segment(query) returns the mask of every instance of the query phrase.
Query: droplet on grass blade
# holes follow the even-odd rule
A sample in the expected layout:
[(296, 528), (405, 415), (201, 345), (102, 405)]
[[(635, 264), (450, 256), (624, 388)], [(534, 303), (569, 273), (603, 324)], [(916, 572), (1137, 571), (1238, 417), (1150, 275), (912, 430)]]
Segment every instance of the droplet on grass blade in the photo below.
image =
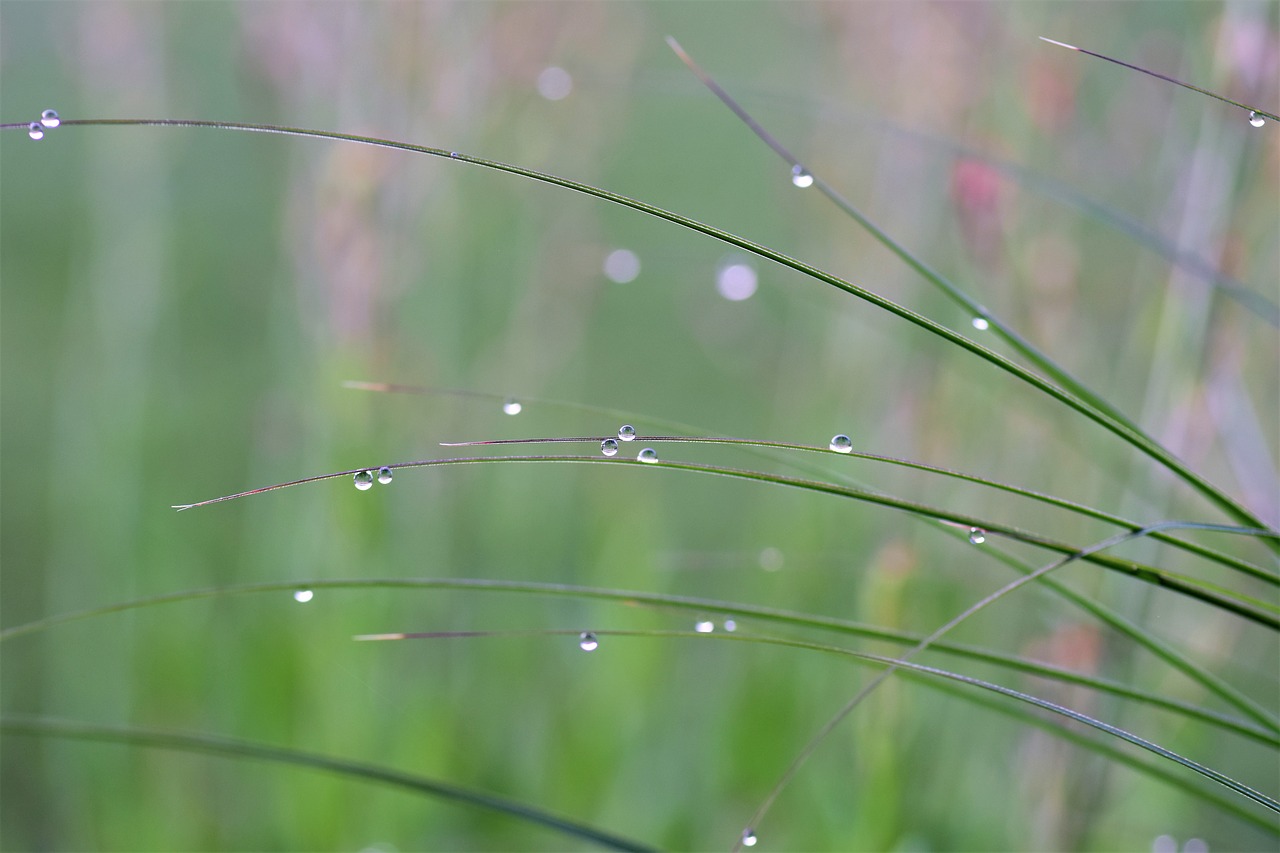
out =
[(580, 636), (579, 646), (583, 651), (590, 652), (595, 650), (599, 647), (599, 642), (594, 634), (590, 632), (583, 632)]
[(61, 120), (57, 112), (52, 109), (47, 109), (42, 112), (40, 122), (45, 128), (55, 128), (60, 125)]
[(735, 632), (737, 627), (735, 620), (729, 619), (724, 621), (723, 627), (726, 632)]
[(644, 463), (657, 463), (659, 459), (657, 452), (653, 448), (643, 448), (637, 456), (637, 460)]
[(618, 453), (619, 445), (617, 440), (612, 438), (607, 438), (601, 442), (601, 451), (604, 456), (609, 457), (615, 456)]
[(522, 410), (522, 404), (514, 399), (508, 398), (504, 403), (502, 408), (505, 414), (513, 416), (519, 414)]
[(393, 470), (389, 467), (381, 467), (378, 472), (377, 477), (377, 481), (381, 484), (386, 485), (391, 483), (393, 479)]
[(980, 317), (976, 317), (971, 320), (973, 328), (980, 330), (985, 330), (989, 329), (989, 322), (986, 318)]
[(362, 491), (367, 490), (372, 487), (374, 479), (373, 472), (366, 470), (355, 473), (353, 477), (354, 484), (357, 489)]
[(44, 129), (41, 123), (37, 121), (38, 122), (31, 122), (28, 127), (29, 137), (33, 140), (42, 140), (45, 134)]
[(849, 436), (842, 434), (838, 434), (833, 436), (829, 443), (829, 449), (836, 452), (846, 454), (851, 452), (853, 448), (852, 441)]
[(314, 596), (314, 591), (307, 589), (302, 589), (294, 592), (293, 595), (294, 600), (299, 603), (306, 603), (311, 601)]
[(618, 429), (618, 438), (622, 441), (631, 441), (635, 439), (636, 435), (636, 431), (632, 425), (624, 424)]
[(696, 622), (694, 628), (697, 633), (710, 633), (714, 631), (714, 622), (707, 620)]
[(1250, 111), (1249, 122), (1253, 127), (1261, 127), (1266, 123), (1266, 119), (1255, 111)]
[(986, 539), (986, 532), (978, 528), (971, 528), (968, 538), (970, 543), (976, 545), (983, 544)]
[(742, 845), (746, 847), (754, 847), (758, 841), (758, 837), (752, 829), (747, 829), (742, 832), (741, 841)]
[(813, 176), (804, 169), (800, 164), (795, 164), (791, 171), (791, 178), (793, 185), (799, 188), (807, 188), (813, 185), (814, 181)]

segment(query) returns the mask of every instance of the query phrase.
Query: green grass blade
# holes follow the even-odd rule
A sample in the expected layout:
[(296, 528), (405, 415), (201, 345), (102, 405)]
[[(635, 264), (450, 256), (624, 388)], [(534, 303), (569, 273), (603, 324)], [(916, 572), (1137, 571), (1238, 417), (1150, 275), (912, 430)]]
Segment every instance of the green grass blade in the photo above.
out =
[[(569, 463), (662, 468), (786, 486), (863, 501), (970, 528), (978, 528), (990, 535), (1002, 536), (1066, 555), (1077, 553), (1075, 546), (1008, 525), (867, 490), (753, 470), (693, 463), (662, 461), (657, 465), (619, 458), (539, 455), (535, 456), (492, 456), (421, 460), (351, 469), (302, 478), (173, 507), (182, 511), (311, 483), (354, 475), (381, 467), (394, 470), (468, 464), (519, 463)], [(1131, 561), (1090, 553), (1085, 560), (1205, 602), (1280, 632), (1280, 618), (1243, 602), (1204, 588), (1198, 581), (1179, 577), (1160, 569)], [(1280, 536), (1271, 530), (1185, 522), (1179, 522), (1180, 527), (1267, 537)]]
[[(603, 589), (555, 583), (464, 578), (396, 578), (392, 579), (323, 579), (257, 583), (229, 587), (193, 589), (158, 595), (56, 615), (0, 630), (0, 642), (67, 624), (121, 612), (225, 596), (294, 591), (298, 589), (428, 589), (488, 593), (509, 593), (578, 598), (704, 614), (715, 614), (904, 645), (918, 645), (922, 635), (825, 616), (734, 602), (629, 590)], [(1212, 725), (1280, 749), (1280, 727), (1274, 733), (1227, 716), (1115, 682), (1020, 657), (964, 645), (934, 643), (930, 650), (1061, 682), (1075, 684), (1139, 702)], [(1053, 578), (1041, 578), (1041, 583), (1053, 583)], [(1190, 677), (1197, 678), (1192, 666)]]
[[(944, 326), (871, 291), (772, 249), (699, 221), (635, 199), (578, 182), (510, 164), (431, 147), (361, 135), (264, 124), (171, 119), (64, 119), (61, 126), (170, 127), (205, 128), (348, 142), (439, 157), (503, 172), (570, 190), (632, 209), (705, 235), (788, 268), (875, 305), (971, 353), (1082, 414), (1171, 471), (1230, 517), (1246, 525), (1262, 528), (1268, 526), (1242, 504), (1204, 478), (1152, 438), (1022, 366)], [(22, 123), (0, 124), (0, 130), (17, 130), (27, 127)], [(1268, 542), (1269, 547), (1280, 554), (1280, 541)]]
[(496, 812), (610, 849), (632, 851), (646, 851), (654, 848), (623, 837), (553, 815), (528, 805), (379, 766), (216, 735), (166, 731), (147, 728), (112, 726), (37, 717), (6, 716), (0, 719), (0, 732), (11, 735), (44, 736), (125, 744), (134, 746), (262, 760), (322, 770), (351, 778), (391, 785), (433, 797), (462, 803)]

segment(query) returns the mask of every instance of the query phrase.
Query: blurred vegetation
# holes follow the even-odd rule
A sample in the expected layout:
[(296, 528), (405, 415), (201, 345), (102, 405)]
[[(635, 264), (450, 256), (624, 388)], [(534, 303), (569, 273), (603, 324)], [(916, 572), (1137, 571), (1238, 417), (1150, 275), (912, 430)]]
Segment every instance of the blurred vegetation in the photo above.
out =
[[(355, 378), (597, 404), (691, 424), (722, 434), (822, 444), (841, 431), (859, 448), (969, 471), (1145, 519), (1223, 520), (1215, 510), (1102, 431), (955, 348), (808, 278), (757, 262), (758, 292), (738, 303), (717, 294), (716, 269), (738, 257), (714, 241), (566, 191), (433, 158), (302, 139), (181, 129), (60, 128), (36, 145), (19, 132), (0, 133), (0, 354), (0, 618), (4, 624), (174, 590), (249, 582), (374, 577), (477, 577), (574, 583), (761, 603), (927, 633), (1012, 576), (990, 557), (890, 511), (811, 494), (662, 470), (500, 465), (406, 472), (366, 493), (334, 481), (176, 515), (169, 506), (326, 471), (444, 455), (441, 440), (612, 433), (616, 420), (529, 401), (515, 418), (482, 398), (369, 394), (341, 386)], [(0, 116), (218, 118), (347, 131), (449, 148), (586, 181), (705, 221), (815, 264), (975, 336), (960, 313), (789, 172), (682, 68), (661, 40), (670, 32), (800, 157), (902, 243), (963, 286), (1208, 477), (1276, 523), (1280, 358), (1276, 330), (1148, 246), (990, 164), (1005, 159), (1122, 214), (1274, 302), (1280, 294), (1280, 127), (1253, 128), (1231, 107), (1036, 40), (1047, 34), (1275, 108), (1280, 50), (1276, 4), (864, 3), (5, 3), (0, 4)], [(378, 764), (519, 800), (665, 848), (726, 848), (798, 749), (875, 671), (793, 649), (654, 638), (609, 638), (590, 656), (565, 637), (353, 644), (352, 634), (388, 631), (691, 627), (689, 615), (551, 597), (387, 590), (215, 598), (70, 624), (0, 645), (3, 712), (214, 733)], [(918, 682), (893, 679), (833, 734), (760, 825), (761, 849), (1148, 849), (1159, 835), (1204, 839), (1212, 849), (1274, 849), (1275, 839), (1187, 795)], [(489, 812), (293, 767), (110, 745), (4, 737), (0, 837), (3, 849), (563, 849), (574, 841)], [(1275, 634), (1149, 586), (1077, 563), (1057, 578), (1121, 611), (1274, 710), (1280, 706)], [(1215, 708), (1194, 685), (1034, 586), (967, 623), (953, 638), (1086, 671)], [(1275, 752), (1135, 705), (974, 665), (936, 659), (1112, 721), (1276, 795), (1280, 781)], [(1113, 531), (997, 492), (855, 460), (821, 457), (817, 464), (895, 494), (1090, 543)], [(1276, 599), (1184, 553), (1141, 541), (1118, 553)], [(660, 453), (792, 472), (784, 463), (695, 444)], [(609, 282), (601, 264), (618, 247), (641, 259), (635, 282)], [(559, 101), (538, 93), (545, 68), (565, 68), (573, 89)], [(1275, 565), (1257, 542), (1199, 537), (1247, 558)], [(1007, 546), (1037, 566), (1048, 556)]]

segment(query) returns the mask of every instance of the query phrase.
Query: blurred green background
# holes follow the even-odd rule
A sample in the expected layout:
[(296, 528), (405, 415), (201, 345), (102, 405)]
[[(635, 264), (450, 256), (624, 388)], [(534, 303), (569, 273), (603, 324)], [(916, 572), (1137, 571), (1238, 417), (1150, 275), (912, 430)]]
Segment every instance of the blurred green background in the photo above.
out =
[[(562, 190), (436, 158), (312, 140), (189, 129), (63, 128), (34, 144), (22, 131), (0, 133), (2, 625), (167, 591), (261, 581), (394, 577), (468, 577), (550, 581), (703, 596), (797, 609), (926, 633), (1012, 576), (985, 554), (887, 510), (790, 490), (644, 468), (499, 465), (407, 471), (365, 493), (337, 480), (178, 514), (169, 506), (326, 471), (449, 455), (439, 441), (614, 432), (617, 420), (531, 401), (539, 397), (631, 410), (641, 434), (670, 418), (716, 433), (820, 444), (842, 431), (860, 448), (974, 472), (1147, 519), (1221, 517), (1115, 439), (974, 358), (858, 300), (689, 232)], [(816, 194), (792, 187), (787, 168), (699, 85), (662, 42), (671, 33), (795, 153), (907, 247), (954, 279), (1205, 474), (1276, 523), (1280, 400), (1276, 330), (1213, 290), (1205, 277), (1064, 201), (1074, 191), (1136, 222), (1274, 302), (1280, 277), (1280, 127), (1254, 128), (1230, 106), (1037, 40), (1042, 34), (1142, 64), (1273, 110), (1280, 101), (1276, 3), (35, 3), (0, 3), (0, 120), (27, 122), (51, 106), (64, 116), (234, 119), (345, 131), (458, 150), (592, 183), (714, 224), (815, 264), (974, 336), (967, 318)], [(323, 591), (303, 606), (286, 594), (228, 597), (102, 617), (0, 645), (3, 712), (210, 732), (371, 762), (499, 794), (667, 848), (725, 849), (793, 755), (873, 671), (793, 650), (688, 640), (609, 638), (590, 656), (565, 637), (355, 644), (352, 634), (392, 631), (691, 627), (690, 616), (555, 598), (446, 592)], [(1150, 849), (1157, 836), (1204, 839), (1212, 849), (1269, 849), (1276, 840), (1181, 793), (952, 697), (892, 680), (824, 743), (759, 827), (762, 849)], [(499, 815), (297, 768), (120, 746), (4, 737), (0, 838), (4, 850), (564, 849), (578, 843)], [(1197, 689), (1045, 592), (1027, 588), (964, 626), (954, 639), (1039, 658), (1210, 706)], [(1274, 634), (1089, 566), (1071, 566), (1060, 578), (1129, 615), (1272, 708), (1280, 706)], [(1097, 714), (1276, 794), (1280, 783), (1275, 754), (1143, 709), (937, 657), (933, 659)], [(1088, 543), (1111, 531), (998, 494), (852, 459), (804, 460), (893, 493)], [(342, 387), (350, 379), (483, 391), (525, 400), (514, 418), (489, 398), (376, 394)], [(695, 446), (661, 446), (662, 456), (793, 471), (786, 462)], [(1248, 588), (1177, 552), (1138, 542), (1120, 553)], [(755, 267), (758, 290), (738, 302), (717, 293), (717, 271), (740, 261)], [(618, 248), (640, 259), (634, 282), (611, 282), (603, 263)], [(1020, 164), (1049, 185), (1029, 187), (986, 158)], [(1251, 559), (1270, 560), (1255, 542), (1206, 539)]]

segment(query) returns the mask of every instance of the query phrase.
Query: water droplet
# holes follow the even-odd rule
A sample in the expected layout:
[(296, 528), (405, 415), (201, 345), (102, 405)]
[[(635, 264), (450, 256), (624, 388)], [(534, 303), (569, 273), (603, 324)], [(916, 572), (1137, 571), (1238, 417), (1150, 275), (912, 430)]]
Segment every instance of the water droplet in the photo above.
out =
[(977, 330), (983, 331), (989, 329), (989, 321), (983, 317), (974, 317), (971, 322), (973, 327)]
[(386, 485), (392, 482), (393, 478), (393, 470), (389, 467), (381, 467), (377, 474), (377, 479), (380, 484)]
[(631, 441), (635, 439), (636, 435), (636, 431), (632, 425), (624, 424), (618, 429), (618, 438), (622, 441)]
[(537, 79), (537, 91), (545, 98), (549, 100), (560, 100), (568, 96), (571, 92), (573, 83), (571, 75), (565, 69), (555, 66), (550, 66), (541, 71)]
[(838, 434), (833, 436), (829, 443), (829, 449), (836, 452), (846, 454), (851, 452), (853, 448), (852, 441), (849, 436), (842, 434)]
[(457, 158), (460, 156), (459, 153), (460, 152), (452, 151), (449, 153), (450, 158)]
[(55, 128), (60, 125), (61, 120), (57, 112), (52, 109), (47, 109), (42, 112), (40, 122), (45, 128)]
[(372, 487), (374, 479), (374, 474), (366, 469), (355, 474), (353, 478), (355, 486), (359, 491), (367, 490)]
[(618, 453), (619, 445), (617, 440), (612, 438), (607, 438), (601, 442), (601, 451), (605, 457), (612, 457)]
[(714, 623), (708, 620), (706, 621), (698, 621), (695, 625), (695, 631), (698, 633), (711, 633), (714, 629)]
[(793, 185), (799, 188), (807, 188), (813, 185), (814, 181), (813, 176), (804, 169), (800, 164), (795, 164), (791, 171), (791, 178)]
[(729, 619), (724, 621), (724, 630), (727, 632), (736, 632), (736, 620)]
[(294, 592), (293, 595), (294, 600), (299, 603), (306, 603), (311, 601), (314, 596), (314, 591), (307, 589), (302, 589)]
[(522, 404), (515, 400), (509, 398), (504, 403), (502, 408), (505, 414), (513, 416), (519, 414), (522, 410)]
[(1253, 127), (1260, 127), (1264, 125), (1266, 121), (1266, 119), (1255, 111), (1250, 111), (1249, 122)]
[(44, 129), (40, 122), (31, 122), (29, 125), (29, 137), (33, 140), (41, 140), (44, 136)]
[(617, 249), (610, 253), (604, 261), (603, 270), (606, 276), (615, 283), (629, 283), (638, 277), (640, 270), (640, 262), (638, 256), (632, 251), (625, 249)]
[(751, 297), (757, 290), (757, 274), (753, 267), (745, 263), (735, 262), (724, 266), (720, 269), (717, 278), (717, 289), (721, 296), (730, 301), (742, 301)]
[(986, 539), (986, 532), (978, 528), (971, 528), (969, 534), (968, 539), (971, 544), (978, 545), (984, 543)]
[(599, 647), (599, 642), (594, 634), (590, 632), (584, 632), (580, 634), (579, 646), (583, 651), (590, 652), (595, 650)]
[(637, 456), (637, 460), (644, 463), (657, 463), (659, 460), (657, 452), (652, 448), (643, 448)]
[(758, 843), (758, 838), (754, 831), (748, 828), (742, 832), (741, 841), (742, 845), (746, 847), (753, 847)]

